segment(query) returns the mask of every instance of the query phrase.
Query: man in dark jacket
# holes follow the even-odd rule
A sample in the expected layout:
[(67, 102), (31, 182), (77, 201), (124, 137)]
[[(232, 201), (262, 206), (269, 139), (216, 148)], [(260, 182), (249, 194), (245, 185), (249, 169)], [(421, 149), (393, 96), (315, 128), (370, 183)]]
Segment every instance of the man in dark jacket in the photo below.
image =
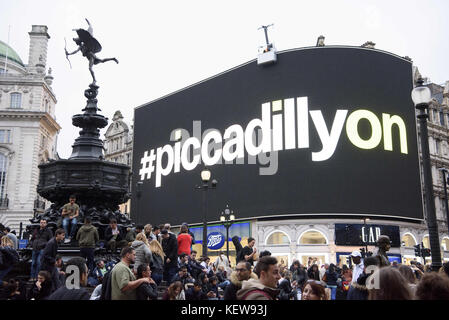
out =
[(304, 284), (308, 279), (308, 275), (307, 271), (304, 266), (299, 263), (299, 261), (296, 261), (298, 265), (297, 264), (297, 268), (294, 267), (294, 270), (292, 274), (292, 281), (296, 281), (298, 287), (302, 288)]
[(53, 289), (57, 289), (58, 287), (62, 285), (59, 280), (59, 274), (56, 267), (55, 262), (56, 264), (56, 258), (58, 250), (58, 245), (64, 240), (65, 236), (65, 230), (61, 228), (56, 230), (55, 237), (52, 238), (46, 245), (43, 252), (41, 262), (41, 270), (48, 271), (52, 277)]
[(188, 283), (192, 283), (194, 279), (191, 276), (188, 272), (186, 266), (181, 266), (179, 269), (178, 273), (171, 279), (171, 283), (175, 282), (176, 281), (180, 281), (183, 285), (184, 286)]
[(94, 256), (94, 252), (96, 244), (99, 240), (99, 236), (97, 228), (91, 224), (91, 217), (85, 217), (84, 225), (79, 229), (76, 236), (76, 241), (77, 239), (80, 249), (80, 255), (87, 260), (87, 265), (91, 273), (95, 267)]
[(41, 260), (44, 248), (49, 240), (53, 237), (53, 233), (47, 226), (47, 219), (40, 219), (40, 229), (35, 229), (33, 235), (31, 239), (31, 243), (33, 251), (32, 252), (32, 261), (31, 268), (30, 281), (36, 281), (38, 273), (40, 269)]
[(207, 294), (203, 292), (201, 283), (197, 280), (195, 280), (193, 287), (189, 288), (185, 293), (185, 296), (186, 300), (192, 301), (197, 300), (208, 300)]
[(150, 282), (149, 283), (145, 282), (140, 285), (136, 290), (137, 300), (156, 300), (158, 296), (157, 286), (153, 279), (151, 277), (151, 271), (149, 265), (145, 263), (139, 265), (137, 269), (137, 279), (146, 278), (148, 278)]
[(113, 252), (111, 253), (115, 253), (117, 248), (121, 248), (126, 246), (129, 244), (128, 243), (125, 239), (125, 235), (119, 230), (116, 219), (112, 219), (111, 218), (110, 223), (105, 232), (105, 239), (107, 243), (108, 248)]
[(197, 279), (198, 277), (201, 273), (206, 271), (196, 259), (197, 253), (197, 251), (193, 250), (192, 250), (190, 255), (188, 263), (189, 267), (188, 266), (189, 271), (194, 279)]
[(177, 251), (178, 249), (176, 237), (173, 233), (170, 233), (165, 229), (161, 231), (163, 240), (162, 241), (162, 247), (165, 254), (164, 275), (164, 280), (170, 284), (173, 278), (177, 271), (178, 258)]
[(62, 286), (53, 293), (47, 300), (89, 300), (90, 296), (89, 292), (84, 288), (87, 284), (88, 275), (88, 271), (85, 258), (80, 257), (76, 257), (71, 259), (67, 262), (67, 266), (66, 270), (72, 270), (77, 269), (79, 272), (74, 272), (70, 274), (67, 274), (68, 278), (75, 276), (78, 273), (80, 278), (74, 278), (72, 283), (71, 283), (73, 287), (69, 287), (66, 285)]

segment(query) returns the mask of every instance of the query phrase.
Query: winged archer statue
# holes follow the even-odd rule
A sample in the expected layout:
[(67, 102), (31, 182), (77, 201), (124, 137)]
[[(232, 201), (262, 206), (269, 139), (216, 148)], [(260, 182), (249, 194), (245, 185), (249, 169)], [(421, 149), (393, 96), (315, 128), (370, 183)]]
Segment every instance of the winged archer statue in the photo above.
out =
[(99, 63), (103, 63), (109, 61), (115, 61), (118, 65), (118, 60), (115, 58), (110, 58), (100, 59), (95, 55), (102, 50), (101, 44), (93, 37), (93, 30), (92, 26), (89, 21), (85, 19), (89, 26), (87, 30), (81, 29), (72, 29), (77, 32), (78, 38), (73, 38), (73, 41), (79, 46), (76, 50), (70, 53), (69, 53), (65, 47), (65, 53), (68, 60), (68, 55), (72, 55), (80, 51), (81, 51), (83, 56), (87, 58), (89, 62), (89, 70), (92, 76), (93, 80), (93, 85), (96, 85), (96, 80), (95, 75), (93, 70), (93, 66)]

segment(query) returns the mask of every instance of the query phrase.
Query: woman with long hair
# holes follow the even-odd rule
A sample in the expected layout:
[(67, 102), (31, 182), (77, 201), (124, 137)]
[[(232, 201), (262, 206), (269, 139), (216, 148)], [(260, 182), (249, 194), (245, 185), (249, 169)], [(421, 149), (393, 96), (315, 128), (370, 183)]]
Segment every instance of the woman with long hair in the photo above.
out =
[(175, 281), (169, 286), (162, 299), (163, 300), (185, 300), (185, 295), (182, 284), (180, 281)]
[(136, 255), (136, 257), (134, 265), (134, 271), (137, 271), (137, 269), (140, 265), (145, 263), (149, 265), (151, 265), (153, 260), (152, 253), (149, 246), (147, 239), (144, 233), (140, 233), (136, 235), (136, 240), (132, 242), (131, 247), (135, 249)]
[(414, 294), (416, 289), (417, 281), (415, 274), (410, 266), (404, 265), (400, 265), (398, 268), (398, 270), (405, 279), (407, 282), (414, 296)]
[(319, 281), (315, 280), (309, 280), (305, 282), (305, 283), (302, 290), (301, 300), (327, 300), (325, 289), (324, 285)]
[(152, 253), (153, 260), (151, 267), (153, 281), (154, 280), (158, 286), (160, 284), (162, 280), (163, 276), (164, 261), (165, 255), (163, 251), (162, 247), (158, 241), (157, 240), (153, 240), (149, 243), (149, 247)]
[(19, 261), (19, 257), (17, 252), (14, 248), (14, 244), (10, 238), (6, 236), (2, 236), (0, 243), (0, 258), (2, 258), (0, 262), (0, 283), (2, 283), (3, 279), (13, 268), (15, 264)]
[(383, 267), (373, 273), (366, 281), (367, 285), (369, 282), (374, 288), (368, 290), (368, 300), (412, 300), (413, 296), (407, 281), (396, 268), (392, 267)]

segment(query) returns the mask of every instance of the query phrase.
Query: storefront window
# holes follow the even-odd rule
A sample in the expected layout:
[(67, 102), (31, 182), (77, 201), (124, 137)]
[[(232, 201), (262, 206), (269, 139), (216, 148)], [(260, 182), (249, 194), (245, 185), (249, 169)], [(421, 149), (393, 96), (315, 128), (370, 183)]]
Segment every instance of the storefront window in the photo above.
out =
[(288, 236), (283, 232), (274, 232), (267, 238), (266, 243), (268, 245), (286, 245), (290, 244), (290, 242)]
[(327, 260), (325, 255), (321, 254), (305, 254), (301, 255), (299, 260), (301, 264), (307, 267), (308, 268), (314, 264), (318, 265), (319, 269), (323, 264), (327, 263)]
[(445, 251), (449, 251), (449, 238), (443, 238), (442, 243), (441, 245), (443, 250)]
[(315, 230), (311, 230), (306, 232), (300, 237), (299, 244), (327, 244), (327, 240), (326, 239), (321, 232)]
[(412, 235), (408, 234), (405, 234), (402, 238), (402, 242), (403, 242), (405, 247), (412, 247), (416, 245), (416, 242)]
[(423, 242), (422, 240), (424, 248), (430, 248), (429, 236), (425, 236), (424, 238), (423, 236)]

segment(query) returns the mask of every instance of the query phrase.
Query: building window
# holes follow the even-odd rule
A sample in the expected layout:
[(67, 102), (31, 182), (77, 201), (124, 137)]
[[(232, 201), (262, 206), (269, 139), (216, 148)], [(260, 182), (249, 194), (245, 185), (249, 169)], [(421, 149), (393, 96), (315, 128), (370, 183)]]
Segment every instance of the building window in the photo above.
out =
[(436, 150), (436, 154), (439, 155), (441, 155), (441, 140), (439, 139), (435, 139)]
[(437, 113), (438, 115), (437, 110), (433, 109), (432, 108), (433, 113), (432, 111), (433, 117), (433, 122), (436, 123), (437, 123)]
[(406, 234), (402, 237), (402, 241), (405, 247), (412, 247), (416, 245), (416, 242), (414, 238), (411, 234)]
[(445, 125), (444, 120), (444, 114), (441, 110), (439, 114), (440, 118), (440, 125), (443, 126)]
[(4, 68), (0, 68), (0, 74), (6, 74), (6, 70)]
[(11, 130), (0, 129), (0, 143), (11, 143)]
[(127, 153), (127, 165), (131, 165), (131, 154), (129, 153)]
[(273, 233), (267, 238), (266, 243), (266, 245), (289, 245), (290, 243), (288, 236), (284, 232), (280, 232), (278, 231)]
[(311, 230), (302, 234), (299, 240), (299, 244), (327, 244), (327, 240), (321, 232), (315, 230)]
[(11, 97), (10, 108), (21, 108), (21, 97), (22, 97), (21, 93), (11, 93)]
[(1, 203), (5, 197), (6, 199), (6, 182), (7, 164), (7, 159), (5, 155), (1, 154), (0, 155), (0, 201)]

